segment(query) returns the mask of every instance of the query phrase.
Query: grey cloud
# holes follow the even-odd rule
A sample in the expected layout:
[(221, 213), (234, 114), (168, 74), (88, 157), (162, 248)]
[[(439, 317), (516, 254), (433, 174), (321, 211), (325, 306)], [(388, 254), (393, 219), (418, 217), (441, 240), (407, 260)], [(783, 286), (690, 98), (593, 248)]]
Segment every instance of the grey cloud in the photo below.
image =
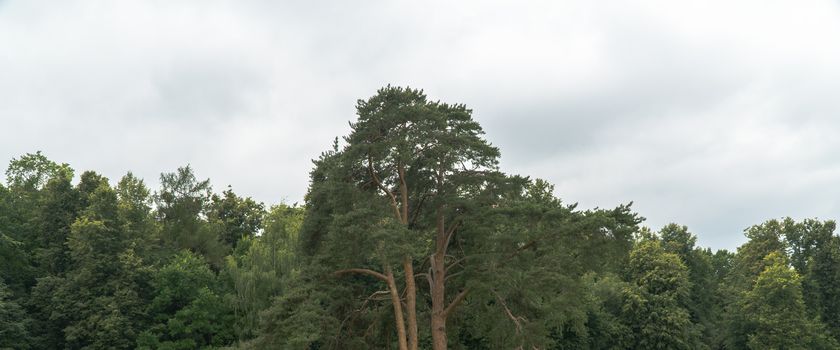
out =
[(142, 117), (153, 118), (193, 118), (208, 119), (248, 117), (257, 98), (267, 99), (269, 94), (259, 93), (266, 90), (268, 82), (260, 76), (260, 72), (248, 70), (248, 66), (227, 62), (218, 63), (205, 61), (175, 62), (155, 73), (151, 82), (152, 88), (151, 95), (143, 104)]

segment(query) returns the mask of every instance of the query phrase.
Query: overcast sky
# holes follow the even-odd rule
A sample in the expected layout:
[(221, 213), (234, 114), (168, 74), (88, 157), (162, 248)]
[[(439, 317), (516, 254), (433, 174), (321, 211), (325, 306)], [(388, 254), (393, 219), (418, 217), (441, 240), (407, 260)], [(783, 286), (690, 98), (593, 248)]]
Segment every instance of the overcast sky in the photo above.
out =
[(840, 8), (837, 1), (424, 1), (18, 1), (0, 0), (0, 163), (37, 150), (78, 170), (97, 170), (115, 181), (130, 170), (157, 188), (159, 174), (189, 163), (219, 191), (230, 184), (237, 193), (270, 203), (302, 201), (312, 160), (329, 147), (334, 137), (348, 134), (356, 99), (369, 97), (386, 84), (423, 88), (432, 99), (468, 105), (502, 155), (502, 170), (550, 180), (565, 202), (579, 202), (582, 207), (610, 207), (631, 201), (652, 229), (672, 221), (689, 226), (704, 246), (732, 249), (743, 242), (743, 229), (768, 219), (785, 216), (835, 219), (840, 211)]

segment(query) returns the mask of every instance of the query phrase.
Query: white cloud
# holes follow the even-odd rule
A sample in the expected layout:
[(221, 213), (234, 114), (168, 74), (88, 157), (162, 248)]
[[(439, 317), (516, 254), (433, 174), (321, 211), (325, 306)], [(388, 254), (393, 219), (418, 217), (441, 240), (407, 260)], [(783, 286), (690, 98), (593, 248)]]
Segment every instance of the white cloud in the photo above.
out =
[(313, 158), (330, 146), (332, 138), (346, 133), (356, 99), (370, 96), (387, 83), (425, 88), (432, 98), (468, 104), (488, 132), (488, 138), (502, 149), (505, 170), (550, 179), (565, 200), (606, 207), (632, 200), (654, 228), (672, 220), (690, 226), (703, 244), (731, 248), (743, 241), (742, 228), (781, 215), (834, 217), (839, 192), (832, 189), (840, 174), (840, 158), (837, 154), (840, 104), (833, 95), (840, 87), (840, 9), (835, 1), (710, 1), (695, 3), (664, 1), (587, 1), (365, 2), (296, 3), (261, 1), (161, 1), (139, 2), (83, 1), (0, 1), (0, 160), (39, 150), (80, 170), (96, 169), (115, 180), (129, 169), (155, 185), (158, 173), (189, 163), (220, 188), (230, 183), (236, 191), (269, 202), (301, 200)]

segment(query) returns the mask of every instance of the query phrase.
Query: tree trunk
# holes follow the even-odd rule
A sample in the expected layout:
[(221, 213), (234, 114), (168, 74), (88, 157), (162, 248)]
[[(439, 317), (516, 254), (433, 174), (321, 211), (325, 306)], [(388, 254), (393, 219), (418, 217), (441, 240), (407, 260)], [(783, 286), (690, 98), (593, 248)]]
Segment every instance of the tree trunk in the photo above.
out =
[(446, 243), (447, 239), (442, 208), (438, 208), (437, 219), (438, 225), (435, 243), (436, 247), (435, 252), (431, 259), (432, 267), (432, 282), (431, 297), (432, 301), (431, 330), (434, 350), (447, 350), (446, 320), (447, 316), (445, 311), (446, 307), (445, 300), (445, 280), (446, 270), (445, 265)]
[(410, 350), (418, 350), (418, 327), (416, 315), (416, 288), (414, 275), (413, 264), (411, 257), (407, 256), (404, 259), (404, 264), (406, 283), (406, 310), (408, 326), (408, 346)]
[[(408, 346), (410, 350), (417, 350), (418, 346), (418, 331), (416, 313), (416, 290), (415, 281), (412, 258), (406, 254), (403, 261), (406, 287), (406, 313), (408, 325)], [(401, 162), (398, 167), (398, 174), (400, 183), (401, 205), (401, 212), (397, 210), (397, 219), (404, 225), (408, 226), (408, 191), (405, 176), (405, 166)]]
[(444, 280), (445, 268), (443, 268), (442, 258), (435, 254), (433, 271), (435, 275), (433, 279), (432, 302), (431, 329), (434, 350), (447, 350), (447, 345), (446, 323), (445, 304), (445, 287)]
[(386, 276), (393, 306), (398, 338), (399, 350), (408, 350), (406, 335), (406, 330), (401, 301), (393, 273), (390, 267), (386, 267)]

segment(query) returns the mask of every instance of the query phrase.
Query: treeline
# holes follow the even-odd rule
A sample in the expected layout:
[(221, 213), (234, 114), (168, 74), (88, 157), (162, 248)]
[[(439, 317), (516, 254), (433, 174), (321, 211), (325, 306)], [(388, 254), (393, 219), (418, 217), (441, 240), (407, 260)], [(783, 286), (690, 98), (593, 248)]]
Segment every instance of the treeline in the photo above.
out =
[(77, 175), (72, 168), (34, 152), (12, 160), (0, 189), (0, 349), (488, 349), (840, 349), (840, 241), (833, 221), (774, 219), (744, 230), (748, 241), (734, 252), (697, 247), (696, 238), (686, 227), (671, 223), (656, 232), (641, 226), (643, 219), (626, 204), (612, 209), (581, 209), (556, 197), (551, 183), (499, 171), (499, 150), (487, 142), (467, 106), (429, 101), (422, 91), (388, 86), (357, 105), (358, 120), (351, 124), (351, 133), (315, 160), (305, 204), (267, 206), (228, 190), (214, 192), (208, 180), (199, 180), (189, 166), (160, 175), (160, 188), (153, 191), (131, 173), (114, 182), (91, 170)]
[(198, 181), (189, 166), (161, 175), (161, 188), (152, 194), (143, 181), (129, 173), (114, 184), (95, 172), (87, 171), (73, 185), (74, 171), (66, 164), (57, 164), (38, 152), (12, 160), (6, 174), (8, 183), (0, 189), (0, 349), (190, 349), (227, 346), (255, 336), (259, 311), (268, 308), (273, 297), (281, 294), (284, 279), (292, 277), (296, 237), (303, 215), (303, 208), (281, 205), (269, 208), (248, 198), (239, 197), (230, 189), (214, 195), (208, 180)]

